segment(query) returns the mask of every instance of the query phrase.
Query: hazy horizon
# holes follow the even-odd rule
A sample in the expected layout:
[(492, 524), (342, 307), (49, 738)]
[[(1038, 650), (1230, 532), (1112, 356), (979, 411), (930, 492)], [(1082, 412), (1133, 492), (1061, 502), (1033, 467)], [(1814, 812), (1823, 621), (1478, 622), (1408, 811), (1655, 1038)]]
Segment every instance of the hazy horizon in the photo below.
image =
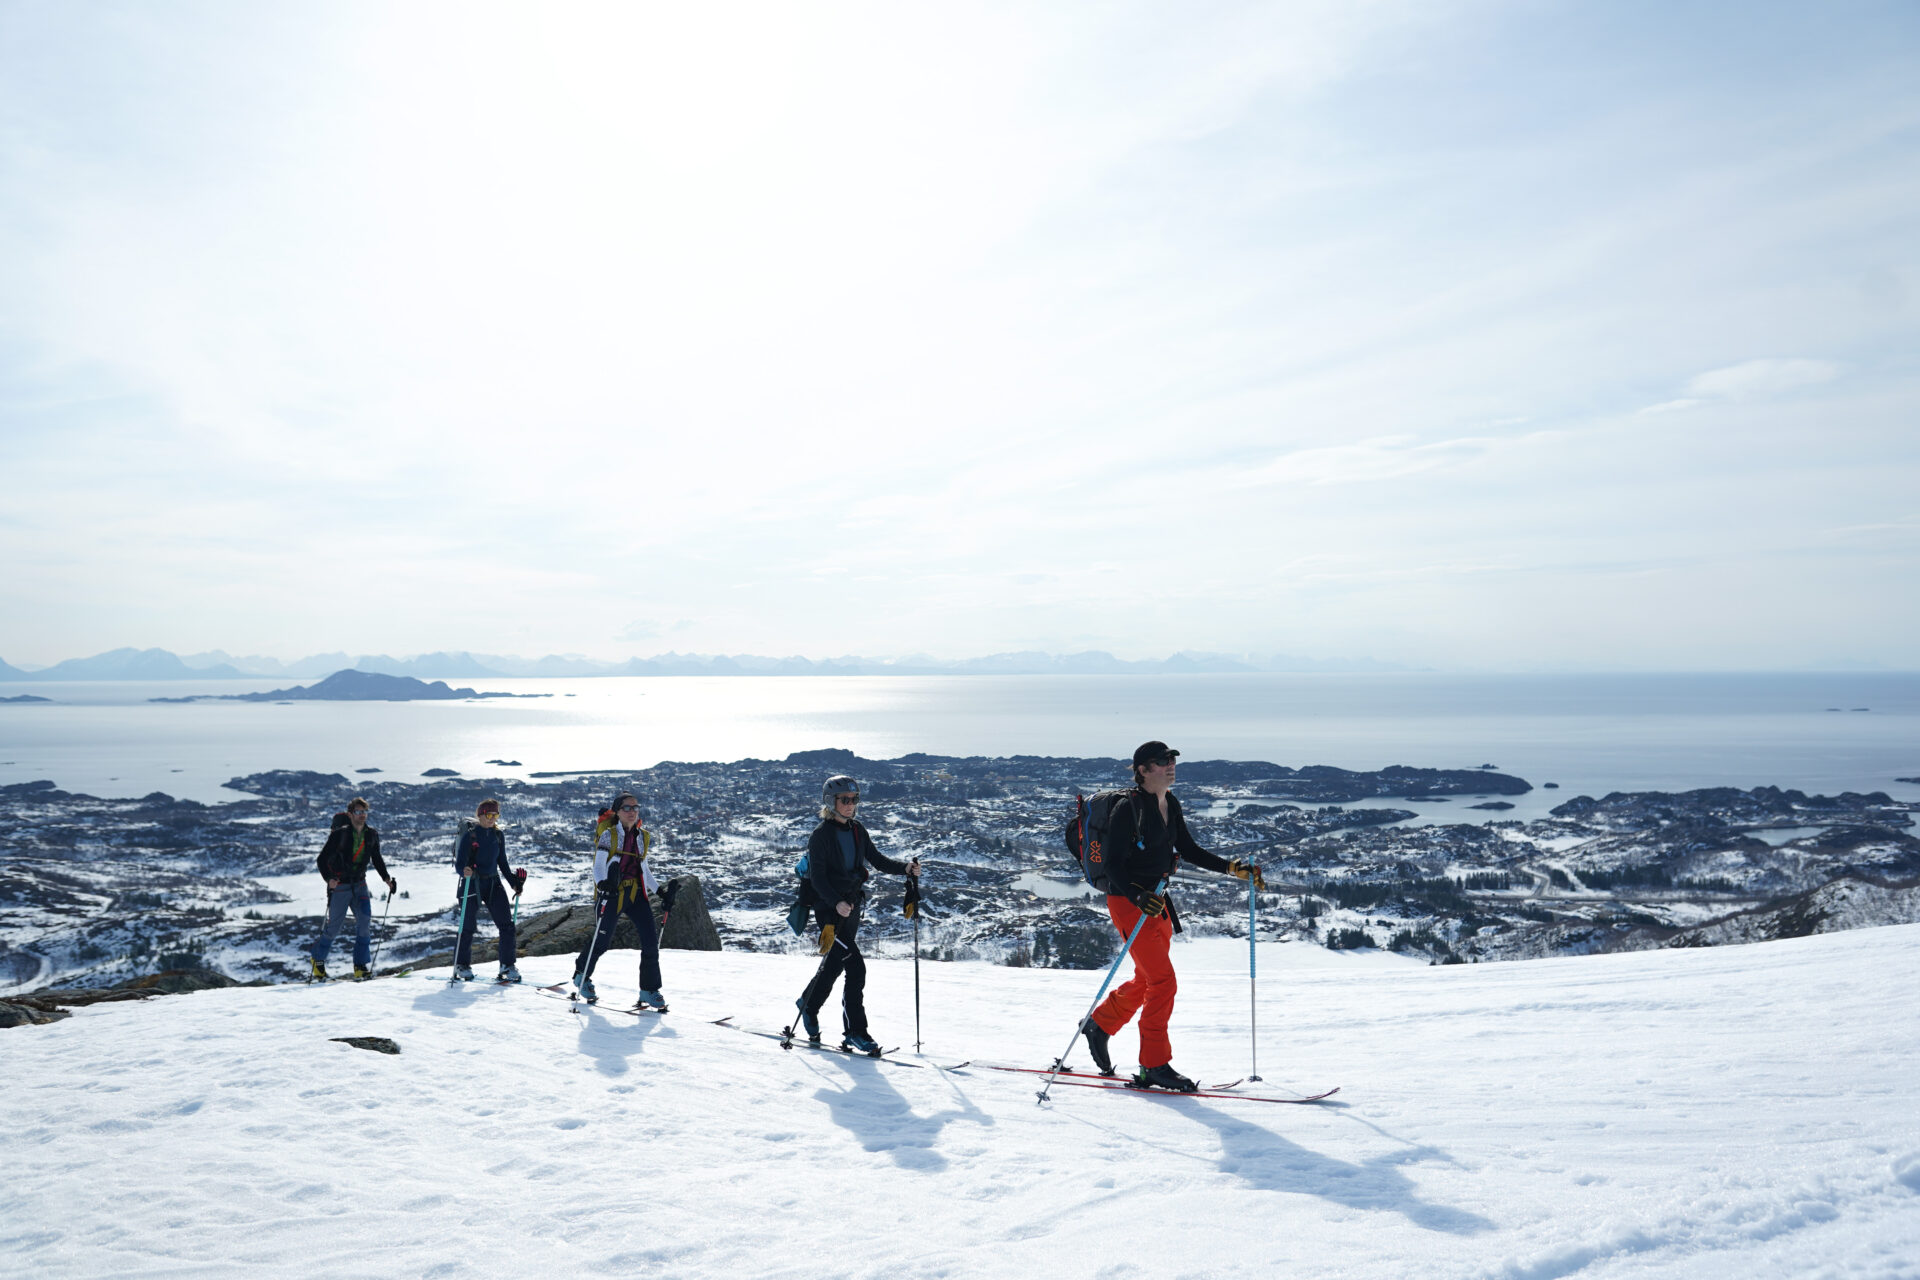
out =
[[(1024, 658), (1055, 662), (1083, 658), (1107, 658), (1124, 665), (1143, 668), (1185, 659), (1244, 663), (1248, 673), (1309, 675), (1570, 676), (1917, 675), (1920, 669), (1853, 663), (1803, 667), (1712, 668), (1601, 666), (1414, 666), (1380, 662), (1364, 655), (1342, 659), (1283, 654), (1231, 653), (1185, 650), (1160, 654), (1123, 655), (1097, 649), (1058, 653), (1041, 650), (1023, 650), (949, 657), (929, 654), (754, 654), (668, 650), (601, 657), (584, 653), (504, 654), (445, 647), (420, 652), (334, 653), (298, 655), (234, 654), (221, 649), (179, 655), (163, 649), (121, 646), (94, 654), (72, 655), (52, 663), (13, 662), (0, 653), (0, 663), (37, 676), (66, 663), (82, 663), (119, 656), (163, 654), (195, 669), (211, 669), (222, 664), (247, 664), (239, 668), (245, 678), (318, 677), (343, 668), (330, 665), (323, 670), (312, 664), (339, 662), (352, 669), (370, 662), (407, 666), (438, 657), (531, 665), (546, 661), (576, 662), (614, 668), (654, 662), (748, 660), (767, 663), (798, 662), (821, 665), (862, 663), (910, 668), (920, 663), (964, 674), (969, 664)], [(501, 670), (490, 673), (501, 678), (520, 678), (528, 673)], [(589, 675), (618, 674), (612, 670), (553, 673)], [(252, 669), (274, 663), (278, 669)], [(974, 666), (983, 675), (992, 671)]]

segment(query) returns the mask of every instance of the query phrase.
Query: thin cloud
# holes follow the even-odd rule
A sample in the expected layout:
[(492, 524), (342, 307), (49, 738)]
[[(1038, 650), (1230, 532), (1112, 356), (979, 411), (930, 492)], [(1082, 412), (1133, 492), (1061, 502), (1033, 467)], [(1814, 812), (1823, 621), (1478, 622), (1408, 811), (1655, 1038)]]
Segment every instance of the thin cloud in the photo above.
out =
[(1807, 358), (1759, 358), (1702, 373), (1687, 381), (1684, 396), (1648, 406), (1638, 411), (1643, 416), (1681, 411), (1712, 402), (1748, 402), (1773, 398), (1802, 388), (1831, 382), (1840, 376), (1840, 367), (1833, 362)]
[(1416, 445), (1410, 436), (1378, 437), (1353, 444), (1292, 451), (1248, 471), (1238, 472), (1234, 482), (1242, 488), (1297, 484), (1334, 485), (1384, 481), (1456, 465), (1486, 455), (1497, 443), (1491, 437), (1466, 437)]
[(1801, 358), (1757, 359), (1700, 374), (1688, 383), (1686, 390), (1692, 397), (1746, 400), (1770, 397), (1801, 388), (1831, 381), (1839, 376), (1839, 367), (1829, 361)]

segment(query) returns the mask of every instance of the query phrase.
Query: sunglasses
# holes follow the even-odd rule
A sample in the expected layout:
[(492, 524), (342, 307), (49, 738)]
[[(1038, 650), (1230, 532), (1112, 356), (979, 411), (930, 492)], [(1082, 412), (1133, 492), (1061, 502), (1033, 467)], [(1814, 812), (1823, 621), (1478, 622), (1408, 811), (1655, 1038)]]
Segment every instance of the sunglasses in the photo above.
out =
[(1172, 767), (1176, 762), (1176, 757), (1171, 755), (1150, 758), (1142, 763), (1157, 767)]
[(843, 803), (850, 804), (857, 804), (861, 797), (856, 793), (852, 794), (840, 794), (835, 797), (835, 805)]
[(635, 803), (619, 806), (618, 812), (638, 812), (638, 807)]

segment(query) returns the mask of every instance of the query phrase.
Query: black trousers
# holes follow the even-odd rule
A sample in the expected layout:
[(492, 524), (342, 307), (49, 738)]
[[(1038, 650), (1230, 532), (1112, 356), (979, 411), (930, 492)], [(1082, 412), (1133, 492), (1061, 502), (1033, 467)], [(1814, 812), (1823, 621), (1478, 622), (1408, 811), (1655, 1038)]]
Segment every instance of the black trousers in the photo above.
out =
[(472, 943), (482, 907), (491, 915), (498, 932), (497, 960), (503, 968), (515, 966), (516, 937), (509, 895), (501, 880), (496, 877), (463, 877), (462, 915), (456, 948), (456, 966), (470, 968)]
[(601, 955), (611, 943), (622, 912), (632, 921), (639, 935), (642, 951), (639, 982), (642, 990), (659, 992), (662, 986), (657, 929), (648, 900), (640, 885), (630, 882), (632, 890), (622, 906), (620, 890), (601, 895), (595, 927), (587, 946), (576, 960), (575, 971), (590, 977)]
[(831, 924), (835, 929), (834, 943), (821, 962), (803, 997), (807, 1011), (817, 1015), (830, 995), (834, 984), (844, 973), (843, 1006), (845, 1035), (867, 1036), (868, 1030), (864, 1001), (865, 965), (856, 936), (861, 917), (858, 907), (843, 920), (831, 905), (819, 909), (818, 916), (822, 925)]

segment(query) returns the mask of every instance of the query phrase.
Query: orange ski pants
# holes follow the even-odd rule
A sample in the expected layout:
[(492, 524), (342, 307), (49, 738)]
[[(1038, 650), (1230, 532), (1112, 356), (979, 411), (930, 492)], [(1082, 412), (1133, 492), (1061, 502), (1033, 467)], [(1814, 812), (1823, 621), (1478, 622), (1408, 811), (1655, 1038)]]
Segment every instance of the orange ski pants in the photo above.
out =
[[(1129, 953), (1133, 963), (1133, 976), (1104, 999), (1091, 1016), (1097, 1025), (1111, 1036), (1118, 1033), (1139, 1011), (1139, 1065), (1146, 1069), (1170, 1063), (1171, 1051), (1168, 1028), (1178, 986), (1170, 957), (1172, 926), (1168, 914), (1147, 918)], [(1126, 897), (1111, 895), (1106, 899), (1110, 918), (1123, 939), (1130, 934), (1143, 913)]]

